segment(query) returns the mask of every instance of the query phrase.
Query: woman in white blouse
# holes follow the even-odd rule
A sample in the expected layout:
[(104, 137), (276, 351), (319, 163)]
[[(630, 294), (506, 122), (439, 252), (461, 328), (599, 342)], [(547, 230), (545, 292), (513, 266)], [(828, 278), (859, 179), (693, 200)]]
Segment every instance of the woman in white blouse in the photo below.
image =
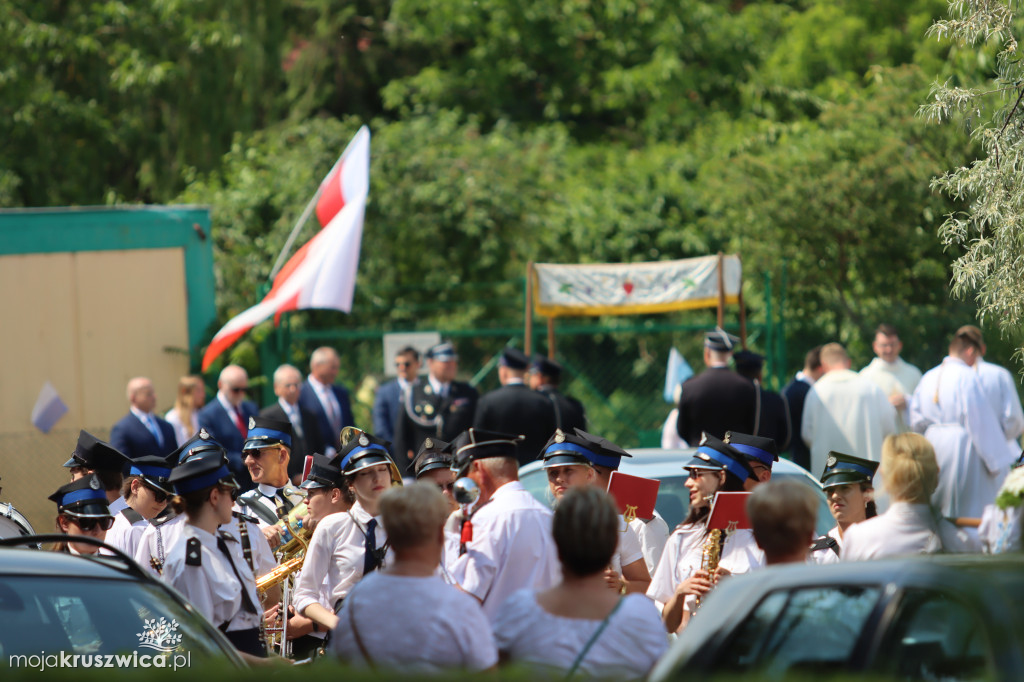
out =
[(579, 487), (568, 490), (560, 501), (553, 517), (553, 533), (563, 571), (562, 581), (553, 588), (538, 592), (528, 589), (517, 591), (503, 604), (494, 623), (495, 639), (503, 661), (521, 663), (547, 671), (562, 671), (588, 678), (642, 679), (667, 648), (667, 638), (655, 605), (641, 594), (620, 595), (608, 589), (604, 573), (618, 544), (619, 518), (614, 502), (607, 493), (592, 487)]
[(201, 377), (195, 376), (184, 376), (179, 381), (176, 400), (173, 408), (166, 413), (165, 418), (174, 428), (177, 444), (180, 447), (190, 440), (199, 431), (198, 412), (205, 404), (205, 386)]

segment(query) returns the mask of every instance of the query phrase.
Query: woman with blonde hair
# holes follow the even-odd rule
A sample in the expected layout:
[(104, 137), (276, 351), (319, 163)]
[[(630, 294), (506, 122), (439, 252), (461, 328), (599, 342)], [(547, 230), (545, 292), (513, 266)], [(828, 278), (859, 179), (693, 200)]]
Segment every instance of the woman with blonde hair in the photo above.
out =
[(192, 375), (183, 377), (179, 380), (177, 394), (174, 407), (166, 413), (165, 418), (174, 428), (177, 444), (180, 447), (199, 431), (198, 412), (205, 404), (206, 393), (205, 386), (201, 377)]
[(958, 553), (978, 551), (977, 543), (940, 514), (932, 505), (931, 498), (939, 483), (939, 469), (933, 447), (927, 439), (915, 432), (887, 436), (882, 447), (881, 475), (884, 488), (893, 501), (885, 513), (852, 526), (846, 530), (841, 556), (842, 560), (863, 560), (904, 555), (940, 553)]

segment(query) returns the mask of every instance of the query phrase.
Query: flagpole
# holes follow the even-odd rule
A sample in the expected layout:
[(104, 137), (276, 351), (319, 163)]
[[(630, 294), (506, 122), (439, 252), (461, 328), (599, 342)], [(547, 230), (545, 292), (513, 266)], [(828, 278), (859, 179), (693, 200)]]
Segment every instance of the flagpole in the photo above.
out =
[(274, 279), (286, 261), (287, 254), (289, 253), (299, 233), (304, 226), (313, 211), (322, 192), (322, 183), (308, 203), (290, 234), (273, 267), (268, 279), (272, 283)]

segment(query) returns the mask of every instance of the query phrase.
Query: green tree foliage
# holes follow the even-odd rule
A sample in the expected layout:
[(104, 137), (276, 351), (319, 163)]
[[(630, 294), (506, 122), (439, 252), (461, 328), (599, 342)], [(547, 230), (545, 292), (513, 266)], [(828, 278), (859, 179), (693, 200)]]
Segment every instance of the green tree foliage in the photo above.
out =
[(939, 232), (944, 244), (964, 249), (953, 265), (953, 292), (960, 296), (974, 294), (982, 319), (997, 324), (1002, 331), (1018, 339), (1024, 323), (1024, 262), (1020, 259), (1024, 248), (1024, 186), (1020, 170), (1024, 160), (1024, 66), (1019, 41), (1022, 17), (1019, 3), (995, 0), (949, 2), (949, 19), (934, 23), (930, 33), (940, 40), (951, 40), (984, 56), (996, 50), (992, 77), (958, 85), (949, 81), (936, 83), (922, 112), (929, 120), (942, 121), (953, 119), (966, 123), (972, 138), (984, 152), (974, 163), (960, 165), (936, 178), (933, 186), (967, 206), (948, 215)]

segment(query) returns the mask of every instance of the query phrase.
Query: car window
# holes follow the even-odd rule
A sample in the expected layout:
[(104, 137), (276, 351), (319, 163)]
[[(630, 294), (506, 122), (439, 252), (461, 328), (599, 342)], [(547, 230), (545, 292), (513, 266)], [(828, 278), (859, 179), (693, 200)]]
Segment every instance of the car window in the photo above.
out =
[(984, 625), (973, 611), (963, 603), (938, 591), (911, 589), (904, 593), (892, 625), (883, 640), (877, 656), (875, 668), (887, 677), (920, 680), (974, 680), (995, 678), (990, 649)]
[(192, 660), (222, 654), (217, 642), (210, 637), (210, 626), (198, 616), (188, 611), (159, 587), (145, 582), (59, 576), (0, 576), (0, 655), (4, 661), (8, 656), (47, 653), (90, 654), (127, 654), (192, 653)]
[(796, 671), (843, 670), (847, 664), (866, 621), (878, 602), (881, 592), (880, 587), (819, 587), (775, 591), (766, 596), (737, 630), (718, 663), (722, 671), (735, 672), (757, 669), (774, 674)]

